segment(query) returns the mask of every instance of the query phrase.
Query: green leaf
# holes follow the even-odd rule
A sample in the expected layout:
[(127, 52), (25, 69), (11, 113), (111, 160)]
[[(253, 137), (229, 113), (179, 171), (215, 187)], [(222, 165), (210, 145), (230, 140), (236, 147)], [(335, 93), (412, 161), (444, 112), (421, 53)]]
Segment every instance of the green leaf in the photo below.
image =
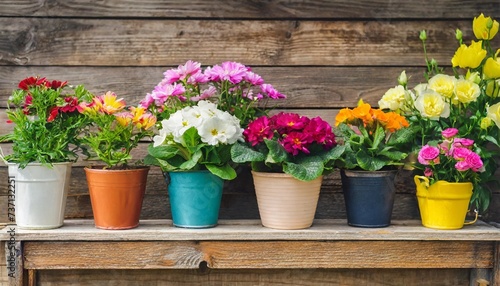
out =
[(148, 154), (155, 158), (162, 159), (166, 160), (173, 157), (178, 154), (179, 150), (179, 149), (173, 146), (167, 145), (162, 145), (154, 147), (151, 143), (148, 147)]
[(224, 166), (219, 166), (211, 164), (207, 164), (206, 166), (209, 171), (215, 175), (225, 180), (231, 180), (235, 179), (237, 175), (235, 170), (228, 164), (222, 165)]
[(190, 170), (196, 166), (202, 157), (203, 156), (203, 152), (200, 150), (192, 154), (191, 158), (190, 158), (180, 165), (179, 168), (183, 170)]
[(382, 150), (378, 152), (378, 155), (387, 157), (391, 161), (400, 161), (406, 158), (407, 157), (407, 153), (391, 150), (395, 148), (387, 147)]
[(256, 151), (247, 145), (243, 143), (237, 142), (239, 143), (234, 144), (231, 149), (231, 157), (234, 162), (238, 163), (253, 162), (260, 161), (264, 161), (266, 157), (263, 153)]
[(269, 150), (269, 152), (266, 159), (266, 163), (279, 163), (289, 161), (287, 160), (289, 156), (289, 155), (283, 147), (276, 141), (265, 139), (264, 141)]
[(358, 165), (364, 170), (370, 171), (374, 171), (382, 169), (388, 163), (387, 160), (383, 160), (378, 157), (373, 157), (368, 155), (362, 151), (359, 151), (356, 155)]
[(417, 132), (422, 128), (418, 126), (411, 126), (407, 128), (402, 128), (393, 133), (390, 137), (387, 143), (387, 145), (398, 145), (405, 144), (409, 143), (413, 141)]
[(386, 135), (385, 132), (384, 128), (381, 125), (377, 124), (377, 127), (375, 132), (372, 147), (369, 149), (373, 150), (377, 150), (378, 149), (380, 144), (384, 141)]
[(317, 156), (313, 156), (309, 157), (305, 157), (308, 159), (300, 162), (295, 163), (291, 162), (288, 162), (283, 165), (283, 171), (288, 174), (292, 175), (295, 178), (302, 181), (309, 181), (314, 179), (318, 177), (323, 173), (324, 167), (322, 160)]
[(329, 150), (324, 154), (322, 154), (322, 157), (324, 162), (334, 160), (340, 159), (346, 150), (346, 146), (344, 145), (338, 145), (333, 148)]

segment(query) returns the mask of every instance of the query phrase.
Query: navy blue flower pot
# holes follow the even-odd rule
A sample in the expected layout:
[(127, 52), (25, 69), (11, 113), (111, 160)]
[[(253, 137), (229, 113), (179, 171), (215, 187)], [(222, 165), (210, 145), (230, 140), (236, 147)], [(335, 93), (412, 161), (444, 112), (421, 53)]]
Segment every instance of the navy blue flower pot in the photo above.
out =
[(167, 174), (165, 179), (168, 185), (169, 197), (170, 201), (173, 225), (178, 227), (191, 228), (206, 228), (213, 227), (217, 225), (223, 189), (223, 180), (219, 177), (205, 170), (206, 171), (171, 172)]
[(394, 180), (397, 170), (387, 171), (363, 171), (341, 170), (342, 185), (346, 207), (347, 221), (349, 225), (359, 227), (369, 227), (371, 228), (382, 227), (390, 226), (395, 194)]

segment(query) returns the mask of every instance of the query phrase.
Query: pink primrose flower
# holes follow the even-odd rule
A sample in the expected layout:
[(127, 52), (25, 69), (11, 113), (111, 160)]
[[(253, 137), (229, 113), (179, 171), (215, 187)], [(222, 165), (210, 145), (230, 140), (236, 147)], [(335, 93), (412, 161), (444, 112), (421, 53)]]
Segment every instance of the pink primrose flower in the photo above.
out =
[[(309, 119), (306, 117), (301, 117), (300, 115), (293, 113), (284, 113), (282, 112), (272, 117), (275, 121), (278, 129), (293, 130), (300, 130), (304, 128), (309, 122)], [(286, 130), (285, 133), (287, 133)]]
[(313, 141), (319, 144), (323, 144), (326, 149), (331, 149), (336, 143), (334, 134), (330, 125), (319, 117), (316, 117), (311, 119), (304, 129), (304, 133), (309, 134)]
[(439, 164), (440, 162), (439, 157), (440, 151), (438, 147), (426, 145), (422, 147), (422, 148), (419, 152), (418, 157), (418, 161), (423, 165), (427, 165), (431, 164), (431, 162), (435, 164)]
[(275, 89), (272, 85), (268, 84), (262, 84), (261, 87), (261, 91), (266, 94), (269, 98), (276, 99), (286, 98), (286, 95), (282, 94)]
[(267, 116), (262, 116), (249, 123), (247, 129), (244, 130), (243, 134), (248, 142), (250, 142), (252, 146), (254, 146), (261, 142), (265, 139), (272, 139), (274, 135), (274, 129), (271, 122)]
[(311, 140), (312, 142), (310, 134), (299, 132), (290, 132), (282, 141), (281, 143), (285, 150), (295, 156), (296, 154), (297, 156), (299, 152), (302, 152), (306, 154), (310, 154), (310, 151), (308, 149), (308, 145), (309, 147)]
[(454, 128), (448, 128), (442, 131), (442, 136), (447, 139), (449, 139), (453, 137), (458, 133), (458, 129)]

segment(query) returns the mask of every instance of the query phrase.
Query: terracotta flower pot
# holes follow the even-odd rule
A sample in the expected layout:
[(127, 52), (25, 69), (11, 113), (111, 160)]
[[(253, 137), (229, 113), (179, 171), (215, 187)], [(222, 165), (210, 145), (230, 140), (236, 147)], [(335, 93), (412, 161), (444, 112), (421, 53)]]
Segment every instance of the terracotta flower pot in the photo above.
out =
[(96, 228), (107, 229), (130, 229), (138, 226), (141, 208), (145, 191), (149, 167), (141, 167), (141, 168), (122, 170), (109, 170), (93, 168), (85, 168), (91, 201), (95, 224)]
[(322, 176), (311, 181), (305, 182), (294, 178), (290, 175), (282, 173), (272, 173), (256, 172), (252, 171), (253, 178), (260, 216), (263, 226), (278, 229), (302, 229), (310, 227), (312, 225), (317, 206), (322, 180)]

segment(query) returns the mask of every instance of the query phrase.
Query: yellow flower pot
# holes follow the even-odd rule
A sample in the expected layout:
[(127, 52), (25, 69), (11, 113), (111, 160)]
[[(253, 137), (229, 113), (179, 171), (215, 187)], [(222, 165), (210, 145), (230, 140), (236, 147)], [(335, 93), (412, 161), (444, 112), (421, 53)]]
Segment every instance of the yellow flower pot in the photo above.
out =
[(453, 183), (442, 181), (438, 181), (430, 186), (428, 178), (421, 176), (414, 176), (417, 191), (416, 192), (422, 223), (423, 226), (436, 229), (459, 229), (463, 227), (468, 209), (470, 200), (472, 194), (473, 184), (469, 182)]

